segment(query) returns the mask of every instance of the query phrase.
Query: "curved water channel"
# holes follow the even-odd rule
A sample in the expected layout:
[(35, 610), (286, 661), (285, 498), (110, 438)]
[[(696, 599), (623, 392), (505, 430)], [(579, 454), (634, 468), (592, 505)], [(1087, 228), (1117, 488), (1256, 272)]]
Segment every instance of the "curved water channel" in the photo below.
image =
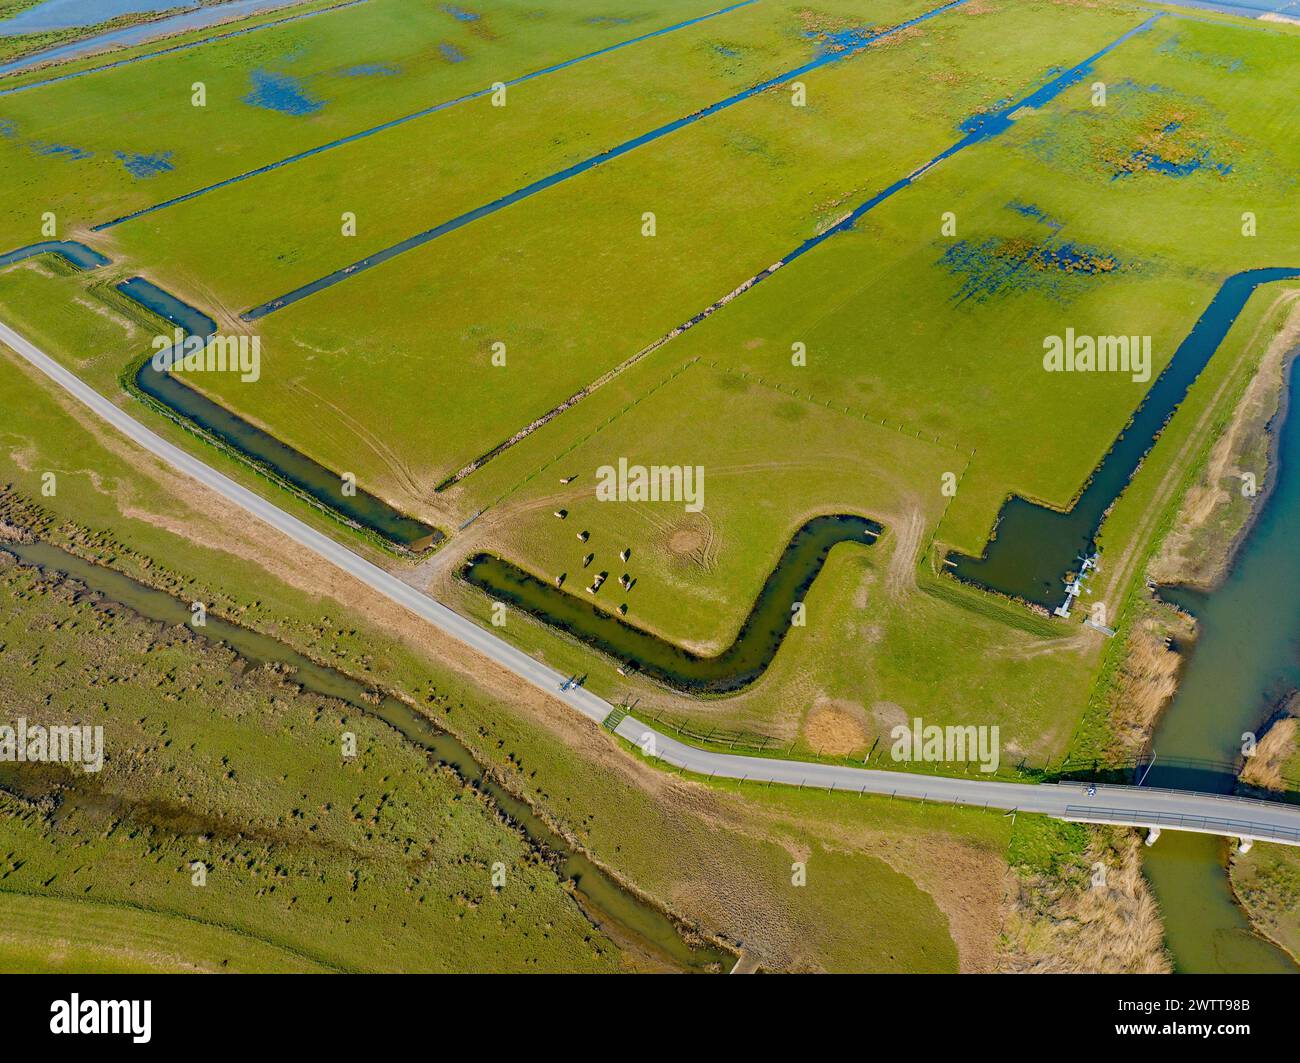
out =
[[(1153, 746), (1154, 762), (1145, 781), (1150, 785), (1229, 793), (1236, 787), (1235, 770), (1182, 767), (1185, 757), (1240, 764), (1244, 733), (1257, 734), (1285, 697), (1300, 687), (1300, 565), (1295, 561), (1300, 550), (1300, 412), (1293, 407), (1279, 414), (1270, 491), (1223, 584), (1211, 593), (1165, 587), (1160, 593), (1197, 617), (1198, 633), (1177, 694), (1156, 731)], [(1244, 912), (1237, 906), (1224, 865), (1229, 843), (1217, 837), (1166, 832), (1146, 853), (1145, 870), (1162, 908), (1168, 944), (1180, 972), (1298, 971), (1296, 963), (1281, 949), (1254, 933)], [(1294, 404), (1300, 372), (1294, 359), (1289, 370), (1290, 400)]]
[[(720, 654), (710, 657), (699, 656), (599, 608), (594, 601), (569, 593), (499, 557), (481, 553), (470, 559), (459, 573), (463, 580), (619, 661), (624, 670), (634, 670), (672, 688), (691, 694), (721, 695), (733, 693), (755, 681), (767, 668), (792, 625), (795, 604), (802, 602), (833, 548), (842, 543), (874, 544), (883, 526), (864, 517), (844, 514), (813, 517), (796, 532), (762, 588), (735, 641)], [(606, 596), (617, 594), (618, 580), (605, 579)]]
[(557, 833), (524, 802), (488, 775), (469, 749), (414, 708), (387, 693), (377, 692), (351, 677), (313, 661), (275, 639), (209, 615), (203, 628), (190, 627), (190, 606), (166, 593), (146, 586), (117, 571), (93, 564), (48, 543), (4, 542), (0, 549), (16, 556), (22, 563), (73, 578), (109, 601), (156, 622), (184, 627), (207, 640), (225, 645), (254, 666), (274, 665), (291, 671), (291, 681), (311, 694), (341, 700), (362, 714), (378, 718), (439, 763), (452, 767), (466, 784), (486, 794), (534, 845), (554, 855), (557, 874), (573, 883), (576, 899), (590, 921), (608, 934), (619, 946), (649, 955), (658, 962), (687, 972), (729, 971), (737, 957), (719, 947), (691, 944), (668, 914), (630, 892)]

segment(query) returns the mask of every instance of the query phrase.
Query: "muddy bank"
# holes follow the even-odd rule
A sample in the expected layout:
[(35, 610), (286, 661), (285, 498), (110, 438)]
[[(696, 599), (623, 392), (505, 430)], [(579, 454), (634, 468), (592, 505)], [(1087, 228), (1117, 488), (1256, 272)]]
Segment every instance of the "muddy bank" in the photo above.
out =
[(1290, 293), (1277, 301), (1291, 307), (1286, 321), (1274, 337), (1234, 409), (1230, 420), (1212, 447), (1204, 468), (1187, 492), (1172, 527), (1149, 566), (1148, 577), (1156, 584), (1189, 587), (1208, 593), (1220, 586), (1230, 571), (1234, 559), (1273, 489), (1280, 436), (1275, 426), (1287, 416), (1290, 398), (1285, 383), (1288, 366), (1300, 350), (1300, 293)]

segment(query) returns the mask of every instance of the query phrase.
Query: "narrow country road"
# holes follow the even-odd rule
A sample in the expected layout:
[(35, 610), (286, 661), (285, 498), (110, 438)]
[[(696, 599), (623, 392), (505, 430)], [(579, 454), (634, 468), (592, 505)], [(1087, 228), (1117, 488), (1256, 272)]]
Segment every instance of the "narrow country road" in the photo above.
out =
[[(689, 746), (653, 730), (631, 716), (620, 720), (614, 732), (664, 763), (705, 776), (919, 799), (982, 808), (1041, 813), (1062, 819), (1197, 831), (1300, 846), (1300, 806), (1248, 799), (1128, 786), (1099, 786), (1091, 796), (1081, 784), (1033, 785), (968, 777), (956, 778), (721, 753)], [(154, 433), (9, 327), (0, 322), (0, 341), (136, 444), (279, 531), (298, 544), (598, 724), (604, 722), (614, 706), (582, 687), (563, 688), (567, 678), (431, 598)]]

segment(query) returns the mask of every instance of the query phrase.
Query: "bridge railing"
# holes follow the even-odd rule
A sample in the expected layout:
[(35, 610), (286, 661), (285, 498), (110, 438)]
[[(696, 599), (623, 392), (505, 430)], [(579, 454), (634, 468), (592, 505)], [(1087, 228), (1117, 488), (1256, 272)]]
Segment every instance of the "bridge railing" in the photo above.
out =
[(1102, 808), (1094, 806), (1071, 805), (1066, 807), (1065, 818), (1088, 822), (1108, 822), (1128, 825), (1164, 827), (1226, 836), (1276, 841), (1300, 846), (1300, 830), (1254, 821), (1163, 812)]

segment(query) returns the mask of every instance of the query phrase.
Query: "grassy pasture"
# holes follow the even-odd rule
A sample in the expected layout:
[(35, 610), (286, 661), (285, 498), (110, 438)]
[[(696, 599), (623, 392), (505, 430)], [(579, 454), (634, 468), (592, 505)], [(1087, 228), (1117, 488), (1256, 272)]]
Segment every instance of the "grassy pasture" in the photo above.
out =
[[(701, 711), (713, 724), (761, 729), (805, 752), (859, 753), (904, 714), (941, 722), (1000, 722), (1010, 749), (1040, 760), (1063, 749), (1085, 702), (1098, 657), (1096, 644), (1053, 637), (929, 576), (921, 553), (932, 540), (978, 551), (1002, 497), (1011, 489), (1065, 505), (1139, 398), (1143, 385), (1108, 375), (1051, 378), (1040, 371), (1041, 337), (1048, 332), (1152, 333), (1157, 372), (1223, 274), (1284, 255), (1292, 235), (1281, 206), (1289, 163), (1279, 93), (1292, 60), (1286, 35), (1171, 18), (1107, 56), (1095, 74), (1111, 85), (1106, 109), (1092, 108), (1085, 83), (997, 139), (955, 157), (859, 223), (668, 346), (438, 499), (431, 484), (863, 198), (956, 140), (960, 119), (1033, 88), (1051, 66), (1077, 61), (1137, 22), (1132, 9), (1034, 5), (952, 12), (850, 61), (810, 74), (806, 115), (771, 92), (263, 321), (268, 366), (261, 387), (214, 388), (219, 397), (324, 461), (351, 468), (400, 504), (461, 520), (488, 506), (452, 552), (488, 546), (545, 575), (574, 569), (578, 520), (601, 542), (634, 547), (630, 619), (707, 652), (729, 643), (780, 549), (806, 515), (844, 508), (882, 519), (889, 531), (875, 550), (831, 564), (810, 599), (824, 622), (796, 632), (755, 691)], [(615, 136), (619, 126), (590, 101), (605, 75), (645, 122), (769, 71), (809, 44), (796, 8), (754, 7), (700, 26), (533, 83), (500, 114), (502, 132), (535, 127), (544, 114), (585, 139)], [(255, 180), (118, 230), (142, 260), (158, 255), (157, 279), (237, 309), (255, 290), (236, 276), (234, 245), (208, 259), (160, 240), (167, 221), (189, 216), (208, 234), (220, 229), (219, 196), (252, 205), (264, 191), (286, 201), (265, 228), (314, 270), (336, 264), (339, 239), (312, 243), (287, 178)], [(707, 466), (709, 507), (699, 521), (647, 507), (597, 507), (586, 493), (596, 466), (620, 458)], [(1233, 165), (1175, 176), (1111, 171), (1173, 108), (1183, 115), (1177, 150)], [(138, 339), (113, 341), (105, 313), (78, 315), (91, 295), (40, 336), (59, 350), (104, 349), (85, 369), (106, 384)], [(528, 142), (510, 159), (489, 136), (476, 170), (505, 186), (590, 150), (588, 144)], [(1119, 545), (1146, 534), (1141, 505), (1189, 426), (1181, 417), (1105, 533)], [(1104, 274), (1070, 273), (1040, 259), (1001, 285), (999, 251), (1048, 253), (1065, 242), (1118, 265)], [(526, 628), (508, 634), (616, 694), (627, 684), (563, 640)], [(0, 296), (29, 316), (43, 284), (35, 270), (6, 273)], [(433, 115), (428, 128), (465, 142), (483, 119), (469, 108)], [(368, 141), (399, 166), (402, 146), (432, 158), (408, 126)], [(343, 152), (301, 164), (322, 191), (343, 180)], [(907, 12), (847, 5), (836, 16), (881, 24)], [(697, 78), (675, 85), (659, 69), (675, 46)], [(401, 233), (402, 211), (377, 204), (382, 239)], [(489, 367), (485, 348), (498, 335), (508, 343), (508, 368)], [(458, 205), (474, 203), (477, 190), (451, 165)], [(444, 580), (443, 590), (477, 615), (485, 603)], [(1242, 208), (1265, 220), (1256, 239), (1239, 236)], [(656, 208), (659, 236), (639, 237), (640, 211)], [(1253, 303), (1228, 345), (1251, 343)], [(955, 240), (938, 232), (945, 209), (959, 217)], [(939, 493), (944, 471), (961, 477), (954, 500)], [(683, 708), (648, 689), (647, 703), (670, 714)], [(354, 305), (398, 306), (392, 315), (356, 315)], [(808, 345), (809, 365), (789, 365), (794, 341)], [(1000, 46), (1012, 28), (1037, 49)], [(1221, 56), (1248, 56), (1225, 76)], [(305, 275), (282, 263), (285, 288)], [(278, 277), (269, 259), (248, 275)], [(572, 510), (560, 531), (551, 511)], [(75, 278), (57, 282), (75, 300)]]
[[(855, 233), (835, 240), (677, 341), (673, 358), (718, 360), (832, 405), (885, 415), (976, 451), (939, 528), (927, 521), (923, 536), (978, 551), (1008, 489), (1067, 505), (1142, 393), (1144, 385), (1110, 376), (1049, 378), (1041, 369), (1041, 337), (1052, 332), (1151, 333), (1157, 372), (1228, 272), (1286, 261), (1297, 235), (1284, 205), (1291, 147), (1280, 97), (1295, 53), (1290, 41), (1245, 28), (1169, 20), (1110, 55), (1098, 72), (1114, 87), (1106, 115), (1092, 115), (1086, 87), (1078, 87), (1042, 115), (1026, 115), (1003, 140), (970, 151), (869, 216)], [(913, 713), (942, 722), (1000, 722), (1008, 750), (1038, 763), (1065, 748), (1088, 700), (1101, 651), (1096, 640), (1048, 639), (1007, 628), (996, 611), (982, 612), (962, 593), (935, 594), (930, 578), (892, 607), (880, 570), (895, 547), (889, 531), (876, 552), (830, 564), (811, 597), (824, 626), (794, 632), (766, 679), (751, 694), (686, 712), (707, 725), (753, 730), (793, 741), (793, 751), (864, 750), (899, 718)], [(474, 504), (502, 507), (488, 536), (544, 574), (571, 568), (576, 491), (558, 486), (558, 476), (594, 470), (570, 413), (470, 478), (461, 489)], [(1248, 307), (1102, 534), (1114, 557), (1151, 540), (1161, 480), (1191, 441), (1197, 418), (1219, 403), (1224, 382), (1247, 374), (1270, 337), (1272, 291), (1265, 290)], [(677, 576), (682, 560), (652, 558), (630, 617), (684, 642), (714, 647), (729, 640), (767, 567), (755, 559), (748, 585), (729, 574), (712, 589), (708, 571)], [(985, 297), (960, 299), (967, 276), (948, 268), (938, 224), (946, 208), (960, 217), (958, 237), (973, 245), (1070, 242), (1113, 256), (1121, 265), (1114, 275), (1043, 274)], [(660, 461), (712, 453), (707, 440), (737, 407), (705, 387), (672, 411), (651, 403), (657, 430), (629, 417), (599, 429), (629, 439), (628, 456), (659, 440)], [(1189, 139), (1172, 150), (1222, 152), (1234, 168), (1175, 177), (1152, 171), (1112, 180), (1105, 161), (1124, 155), (1170, 106), (1184, 116)], [(765, 523), (782, 490), (751, 482), (743, 512), (708, 510), (711, 535), (731, 546), (745, 539), (737, 526)], [(791, 465), (826, 443), (802, 447), (758, 419), (742, 444), (753, 454), (780, 453)], [(509, 500), (529, 457), (545, 472), (537, 514), (516, 512)], [(591, 399), (585, 424), (603, 425), (619, 406), (652, 387), (649, 372), (630, 378), (605, 404)], [(1216, 84), (1201, 56), (1230, 54), (1247, 49), (1242, 69), (1258, 75)], [(1248, 208), (1269, 219), (1270, 234), (1243, 238), (1240, 213)], [(529, 630), (516, 636), (566, 660), (566, 646)], [(611, 538), (589, 497), (581, 522), (605, 543)], [(672, 714), (676, 706), (655, 692), (636, 688), (650, 710)], [(809, 366), (791, 367), (788, 350), (795, 339), (808, 344)], [(860, 504), (891, 526), (887, 494)], [(1093, 161), (1043, 149), (1055, 137)], [(1125, 80), (1160, 86), (1145, 103)], [(620, 543), (639, 522), (629, 514), (612, 537)], [(572, 511), (561, 532), (550, 512), (563, 504)], [(1086, 134), (1055, 132), (1080, 121), (1098, 126)], [(937, 499), (938, 480), (911, 482)], [(615, 692), (630, 685), (623, 679), (601, 677)], [(882, 246), (890, 250), (889, 271), (878, 266)], [(792, 528), (803, 501), (786, 509)]]
[[(130, 45), (97, 43), (97, 51), (83, 56), (41, 61), (38, 65), (14, 71), (4, 77), (2, 88), (31, 83), (74, 72), (97, 69), (107, 63), (150, 54), (169, 47), (207, 41), (217, 35), (307, 14), (337, 6), (346, 0), (303, 0), (261, 13), (255, 13), (242, 18), (226, 15), (226, 22), (207, 27), (171, 33), (164, 37), (152, 37), (140, 44)], [(89, 38), (175, 13), (184, 5), (176, 4), (169, 10), (128, 14), (83, 26), (0, 37), (0, 60), (22, 58)], [(43, 0), (3, 0), (0, 4), (0, 16), (9, 17), (24, 9), (35, 6)], [(218, 5), (230, 0), (217, 0)]]
[(241, 934), (180, 916), (158, 913), (126, 905), (99, 904), (82, 899), (68, 900), (53, 897), (4, 893), (0, 913), (0, 973), (236, 973), (322, 972), (328, 970), (302, 957)]
[[(0, 573), (5, 704), (36, 720), (103, 725), (107, 755), (102, 773), (8, 765), (0, 807), (0, 888), (91, 905), (89, 914), (142, 952), (122, 964), (148, 967), (151, 937), (170, 925), (164, 953), (210, 964), (215, 950), (232, 966), (369, 970), (618, 969), (618, 951), (589, 925), (549, 867), (458, 778), (435, 767), (382, 724), (332, 702), (300, 693), (270, 672), (244, 669), (234, 655), (120, 611), (106, 615), (66, 587), (8, 563)], [(359, 755), (350, 763), (339, 756), (339, 734), (356, 733)], [(181, 949), (175, 929), (188, 920), (199, 924), (197, 942)], [(506, 887), (493, 889), (489, 866), (500, 860), (508, 870)], [(194, 860), (207, 866), (208, 882), (198, 887), (190, 881)], [(9, 941), (19, 929), (7, 919), (0, 940)]]
[[(240, 312), (551, 174), (806, 62), (817, 48), (806, 36), (809, 27), (831, 24), (829, 17), (814, 18), (795, 0), (764, 1), (508, 89), (505, 107), (483, 97), (313, 158), (124, 224), (104, 236), (131, 258), (202, 292), (218, 311)], [(935, 6), (922, 0), (889, 0), (868, 6), (871, 25), (890, 25)], [(533, 203), (512, 209), (498, 237), (532, 226)], [(342, 236), (340, 218), (345, 210), (357, 214), (356, 237)], [(829, 9), (838, 13), (865, 9), (861, 0), (834, 0)], [(350, 303), (349, 285), (313, 303)], [(177, 232), (204, 234), (201, 242), (176, 241)], [(406, 271), (396, 263), (383, 274)]]
[[(311, 656), (414, 697), (598, 859), (689, 919), (742, 941), (773, 969), (981, 970), (991, 964), (998, 927), (997, 909), (972, 897), (999, 896), (1011, 820), (977, 811), (762, 787), (707, 786), (639, 768), (605, 733), (556, 715), (516, 689), (508, 696), (477, 668), (470, 672), (411, 628), (377, 619), (362, 593), (274, 559), (257, 536), (207, 507), (134, 449), (80, 422), (50, 387), (6, 355), (0, 379), (0, 450), (16, 492), (38, 498), (41, 472), (57, 471), (59, 493), (41, 501), (50, 518), (42, 533), (73, 550), (282, 638)], [(159, 635), (151, 626), (114, 624), (91, 641), (85, 609), (30, 593), (0, 613), (15, 654), (39, 634), (81, 654), (103, 648), (130, 656), (103, 722), (141, 769), (126, 776), (129, 793), (156, 791), (199, 813), (223, 808), (305, 840), (299, 853), (289, 845), (274, 852), (296, 886), (307, 854), (321, 853), (320, 835), (358, 839), (375, 828), (349, 824), (342, 801), (351, 787), (393, 794), (363, 851), (376, 878), (363, 880), (356, 905), (387, 896), (387, 910), (320, 931), (317, 921), (326, 882), (303, 880), (299, 903), (286, 911), (287, 881), (273, 876), (276, 891), (257, 897), (269, 873), (212, 875), (207, 889), (221, 888), (224, 905), (205, 910), (219, 924), (237, 923), (249, 936), (236, 943), (219, 927), (203, 930), (189, 884), (173, 873), (193, 844), (156, 832), (130, 840), (122, 829), (105, 839), (74, 821), (58, 833), (40, 830), (25, 807), (5, 820), (0, 875), (18, 851), (28, 860), (0, 888), (32, 888), (45, 899), (8, 906), (19, 926), (1, 931), (0, 961), (24, 970), (97, 964), (107, 969), (185, 966), (274, 969), (342, 959), (393, 968), (409, 959), (430, 967), (449, 945), (428, 905), (416, 908), (398, 879), (379, 876), (393, 829), (440, 814), (442, 778), (417, 779), (413, 759), (376, 730), (370, 749), (384, 763), (358, 778), (338, 771), (333, 720), (268, 678), (243, 677), (243, 690), (219, 653), (195, 654), (188, 639), (156, 659), (129, 650)], [(493, 933), (467, 942), (457, 962), (501, 965), (521, 955)], [(457, 835), (474, 853), (503, 839), (498, 827), (458, 801), (457, 821), (474, 836)], [(61, 910), (96, 929), (98, 953), (78, 952)], [(544, 943), (544, 965), (571, 966), (558, 923)], [(355, 860), (315, 855), (330, 883)], [(76, 667), (70, 655), (42, 657), (42, 675)], [(808, 861), (808, 886), (791, 887), (791, 862)], [(4, 669), (6, 689), (27, 682), (20, 670)], [(296, 943), (317, 951), (285, 957), (282, 946)], [(112, 904), (131, 884), (132, 910)], [(332, 799), (336, 813), (317, 813), (315, 801)], [(51, 950), (47, 938), (69, 938), (67, 948)], [(179, 685), (191, 686), (189, 696), (169, 698)], [(550, 904), (541, 886), (531, 904)], [(66, 631), (44, 632), (47, 619)]]
[[(918, 485), (939, 482), (943, 472), (965, 457), (872, 422), (820, 406), (705, 363), (694, 363), (577, 447), (540, 469), (525, 487), (491, 512), (474, 536), (476, 548), (505, 549), (520, 564), (549, 579), (564, 571), (575, 591), (584, 580), (583, 556), (596, 553), (591, 570), (629, 571), (639, 582), (627, 595), (611, 582), (596, 601), (610, 611), (626, 600), (631, 620), (699, 652), (713, 655), (732, 642), (750, 605), (796, 528), (815, 513), (855, 512), (882, 521), (899, 535), (911, 520), (933, 526), (943, 508), (940, 493)], [(633, 464), (681, 464), (704, 468), (704, 510), (693, 514), (679, 502), (599, 503), (594, 494), (595, 471), (622, 458)], [(704, 421), (698, 411), (711, 405), (719, 415)], [(617, 556), (625, 547), (633, 552), (626, 564)], [(567, 486), (558, 481), (573, 474), (578, 478)], [(591, 533), (586, 543), (576, 539), (579, 531)]]
[[(837, 548), (806, 599), (807, 627), (792, 629), (767, 674), (749, 691), (719, 701), (697, 702), (671, 695), (643, 681), (616, 676), (613, 667), (521, 615), (494, 631), (543, 656), (561, 670), (589, 673), (588, 684), (613, 698), (637, 696), (646, 715), (763, 735), (794, 754), (861, 757), (896, 724), (917, 714), (934, 723), (999, 723), (1009, 753), (1027, 755), (1036, 766), (1063, 748), (1087, 698), (1097, 647), (1089, 640), (1044, 637), (1044, 631), (1019, 627), (960, 587), (945, 597), (931, 593), (936, 580), (916, 568), (946, 502), (939, 489), (943, 472), (962, 473), (969, 456), (701, 362), (656, 381), (645, 362), (591, 398), (587, 417), (597, 428), (580, 437), (577, 422), (561, 418), (466, 482), (467, 489), (500, 488), (500, 496), (475, 498), (487, 511), (453, 542), (436, 593), (487, 623), (490, 605), (486, 596), (449, 578), (457, 560), (485, 548), (501, 553), (546, 579), (566, 572), (568, 589), (580, 595), (592, 572), (609, 568), (612, 576), (595, 600), (610, 611), (626, 601), (629, 621), (700, 652), (714, 653), (730, 643), (794, 528), (815, 512), (859, 512), (884, 522), (887, 533), (872, 548)], [(671, 503), (598, 503), (594, 497), (595, 469), (619, 459), (703, 465), (706, 507), (699, 515)], [(629, 594), (621, 593), (616, 578), (625, 570), (638, 581)], [(523, 464), (543, 449), (547, 456), (533, 469)], [(590, 568), (581, 567), (586, 553), (597, 554)]]
[[(627, 4), (582, 2), (538, 16), (537, 5), (506, 0), (478, 21), (462, 21), (429, 0), (371, 0), (363, 4), (79, 78), (0, 97), (0, 157), (8, 193), (0, 207), (0, 244), (7, 250), (39, 239), (43, 212), (56, 214), (60, 235), (74, 232), (465, 93), (720, 8), (707, 0), (665, 0), (651, 17)], [(193, 84), (206, 86), (207, 105), (192, 106)], [(600, 15), (628, 17), (628, 23), (591, 20)], [(171, 240), (188, 238), (172, 229)]]
[[(1236, 143), (1239, 174), (1195, 173), (1181, 179), (1150, 172), (1118, 181), (1062, 151), (1055, 164), (1040, 159), (1038, 144), (1061, 126), (1088, 122), (1088, 134), (1077, 136), (1096, 156), (1134, 144), (1140, 122), (1130, 119), (1126, 87), (1113, 88), (1107, 109), (1093, 113), (1086, 85), (1074, 88), (1046, 113), (1024, 116), (1001, 138), (961, 154), (867, 216), (855, 232), (830, 242), (680, 342), (679, 354), (708, 354), (806, 388), (815, 396), (879, 412), (978, 453), (941, 531), (946, 542), (965, 550), (981, 550), (1000, 499), (1011, 489), (1064, 507), (1071, 500), (1147, 387), (1119, 374), (1044, 374), (1041, 338), (1073, 327), (1078, 334), (1151, 334), (1157, 373), (1226, 274), (1257, 265), (1287, 264), (1300, 234), (1285, 204), (1295, 163), (1282, 161), (1296, 142), (1277, 127), (1278, 98), (1297, 55), (1258, 32), (1168, 21), (1110, 54), (1096, 74), (1116, 86), (1126, 79), (1161, 84), (1186, 112), (1212, 113)], [(1213, 84), (1163, 49), (1167, 41), (1201, 32), (1220, 35), (1219, 48), (1252, 46), (1262, 37), (1260, 87), (1244, 77)], [(1017, 244), (1044, 247), (1072, 243), (1117, 261), (1115, 271), (1086, 276), (1029, 264), (1012, 274)], [(958, 214), (957, 240), (973, 251), (965, 271), (945, 261), (955, 242), (939, 234), (944, 210)], [(1241, 213), (1248, 208), (1269, 219), (1270, 234), (1248, 239), (1241, 236)], [(967, 282), (996, 280), (1002, 272), (1007, 283), (990, 295), (966, 295)], [(796, 338), (812, 352), (806, 368), (791, 367), (786, 352)], [(1047, 224), (1012, 208), (1027, 204), (1061, 225), (1057, 236)]]
[[(414, 510), (431, 504), (429, 488), (613, 366), (718, 299), (864, 197), (953, 142), (957, 123), (1021, 87), (1036, 84), (1045, 69), (1112, 39), (1133, 17), (1037, 4), (971, 14), (959, 9), (916, 28), (905, 37), (807, 77), (812, 103), (802, 111), (790, 106), (789, 93), (776, 89), (366, 273), (257, 322), (269, 370), (257, 387), (231, 387), (227, 380), (206, 382), (213, 393), (327, 465), (353, 467), (359, 479)], [(1038, 53), (993, 48), (1014, 27), (1042, 44)], [(500, 340), (508, 350), (506, 367), (491, 364), (491, 345)], [(656, 213), (657, 236), (641, 237), (642, 215)], [(357, 315), (357, 306), (391, 305), (390, 315)], [(381, 425), (384, 454), (363, 437)], [(1060, 35), (1063, 18), (1072, 25), (1069, 42)]]

